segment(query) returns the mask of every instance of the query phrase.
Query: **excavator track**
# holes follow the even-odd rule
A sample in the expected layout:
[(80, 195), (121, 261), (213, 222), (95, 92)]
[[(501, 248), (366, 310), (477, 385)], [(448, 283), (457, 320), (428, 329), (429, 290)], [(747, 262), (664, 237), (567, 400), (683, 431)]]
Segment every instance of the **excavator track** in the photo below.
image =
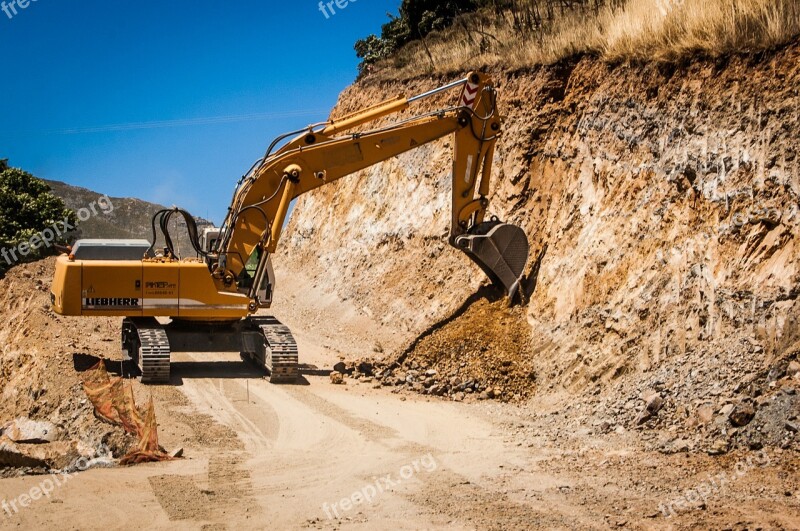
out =
[(297, 344), (289, 328), (272, 316), (254, 317), (249, 318), (250, 323), (263, 334), (264, 341), (263, 350), (263, 359), (260, 355), (258, 361), (269, 373), (269, 382), (274, 383), (290, 383), (295, 381), (299, 376), (298, 351)]
[(170, 362), (171, 352), (167, 334), (162, 325), (155, 318), (136, 318), (134, 319), (125, 319), (123, 323), (123, 348), (128, 351), (128, 356), (137, 362), (141, 373), (141, 382), (145, 384), (155, 384), (170, 383)]

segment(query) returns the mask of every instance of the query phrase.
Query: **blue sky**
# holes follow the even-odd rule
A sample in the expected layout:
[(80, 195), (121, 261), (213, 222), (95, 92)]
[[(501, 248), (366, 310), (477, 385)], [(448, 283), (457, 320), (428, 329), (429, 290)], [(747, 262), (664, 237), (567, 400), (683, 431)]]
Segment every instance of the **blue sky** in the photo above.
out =
[(401, 0), (355, 0), (326, 18), (316, 1), (196, 0), (34, 0), (10, 18), (0, 10), (0, 66), (0, 157), (42, 178), (59, 180), (115, 196), (136, 197), (168, 205), (176, 204), (219, 223), (226, 212), (236, 181), (262, 153), (276, 135), (325, 119), (341, 91), (355, 79), (357, 61), (353, 48), (354, 40), (379, 31), (387, 12), (396, 13)]

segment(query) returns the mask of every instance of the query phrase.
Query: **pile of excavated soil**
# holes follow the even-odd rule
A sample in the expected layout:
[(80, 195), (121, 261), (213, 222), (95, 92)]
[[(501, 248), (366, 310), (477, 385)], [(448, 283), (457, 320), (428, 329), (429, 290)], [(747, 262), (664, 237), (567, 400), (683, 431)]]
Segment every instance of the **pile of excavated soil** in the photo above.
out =
[[(108, 448), (116, 458), (127, 453), (135, 439), (124, 434), (123, 430), (102, 422), (95, 417), (92, 405), (84, 393), (81, 374), (100, 358), (119, 359), (119, 320), (108, 318), (68, 318), (56, 315), (50, 308), (50, 286), (54, 270), (54, 259), (13, 267), (0, 282), (0, 428), (18, 417), (51, 422), (57, 427), (59, 442), (80, 443), (81, 448)], [(44, 471), (28, 468), (0, 469), (1, 474), (10, 475)]]
[(523, 306), (509, 307), (505, 299), (488, 298), (475, 296), (450, 318), (435, 325), (419, 337), (402, 353), (381, 361), (363, 360), (345, 366), (345, 370), (357, 378), (375, 376), (381, 386), (396, 386), (423, 394), (446, 397), (458, 401), (470, 398), (518, 401), (529, 397), (536, 389), (530, 333)]
[(434, 370), (438, 379), (456, 390), (465, 382), (475, 381), (478, 385), (492, 390), (498, 398), (513, 399), (527, 398), (534, 390), (535, 373), (533, 372), (530, 331), (526, 321), (524, 309), (519, 307), (509, 308), (505, 299), (494, 302), (482, 298), (471, 304), (461, 313), (421, 337), (403, 357), (402, 367), (411, 370)]

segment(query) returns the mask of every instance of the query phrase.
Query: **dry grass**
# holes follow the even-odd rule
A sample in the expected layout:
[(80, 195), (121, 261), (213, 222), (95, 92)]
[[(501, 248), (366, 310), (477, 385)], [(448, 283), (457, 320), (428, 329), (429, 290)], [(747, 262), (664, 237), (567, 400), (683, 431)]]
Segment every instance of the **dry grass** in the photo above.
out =
[[(625, 0), (617, 7), (606, 6), (598, 9), (582, 8), (564, 11), (532, 30), (520, 30), (511, 13), (486, 11), (462, 17), (447, 31), (429, 36), (424, 42), (414, 42), (398, 52), (394, 58), (377, 67), (373, 76), (382, 79), (398, 79), (426, 73), (449, 73), (490, 66), (517, 68), (550, 63), (578, 54), (592, 54), (609, 61), (649, 61), (672, 62), (694, 57), (715, 57), (731, 53), (760, 51), (785, 44), (800, 35), (800, 0)], [(544, 0), (527, 0), (532, 3)]]
[(640, 0), (629, 2), (625, 9), (619, 12), (605, 11), (601, 14), (598, 30), (600, 34), (595, 46), (602, 56), (615, 60), (624, 59), (672, 61), (698, 54), (716, 56), (733, 52), (769, 49), (789, 41), (800, 33), (800, 5), (794, 0), (671, 0)]

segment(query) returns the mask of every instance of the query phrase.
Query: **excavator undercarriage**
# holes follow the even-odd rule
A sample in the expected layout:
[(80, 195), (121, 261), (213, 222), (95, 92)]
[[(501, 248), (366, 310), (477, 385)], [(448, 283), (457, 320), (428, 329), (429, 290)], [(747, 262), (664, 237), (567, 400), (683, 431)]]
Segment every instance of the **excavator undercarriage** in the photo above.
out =
[(177, 321), (164, 325), (154, 318), (125, 318), (122, 327), (122, 346), (126, 361), (132, 362), (137, 368), (143, 383), (150, 384), (169, 383), (171, 352), (204, 353), (238, 352), (243, 359), (266, 371), (271, 383), (294, 382), (299, 376), (297, 345), (288, 327), (272, 316), (252, 316), (233, 323), (189, 323)]

